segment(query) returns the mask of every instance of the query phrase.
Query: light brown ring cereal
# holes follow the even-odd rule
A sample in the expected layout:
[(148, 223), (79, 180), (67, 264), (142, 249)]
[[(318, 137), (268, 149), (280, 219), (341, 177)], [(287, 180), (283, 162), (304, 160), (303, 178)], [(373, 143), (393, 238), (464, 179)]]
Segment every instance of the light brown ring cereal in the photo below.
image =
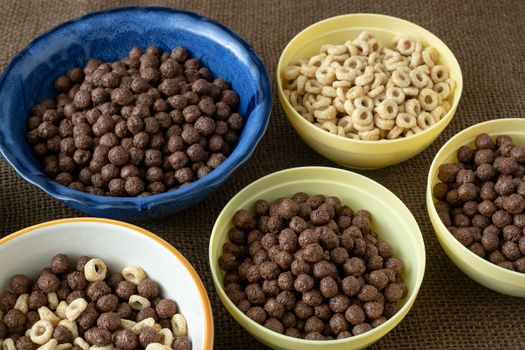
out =
[(330, 105), (331, 106), (324, 107), (314, 111), (314, 117), (320, 120), (324, 120), (324, 121), (328, 120), (332, 120), (336, 119), (336, 116), (337, 112), (334, 106)]
[(309, 93), (316, 94), (320, 94), (322, 90), (323, 85), (318, 81), (314, 79), (311, 79), (307, 81), (305, 85), (305, 91)]
[(416, 125), (416, 118), (410, 114), (406, 113), (399, 113), (395, 120), (396, 121), (396, 125), (404, 129), (409, 129)]
[(404, 128), (400, 127), (397, 125), (390, 130), (386, 137), (388, 139), (396, 139), (401, 135), (404, 130)]
[(395, 100), (390, 98), (386, 98), (385, 100), (381, 102), (377, 108), (377, 111), (380, 117), (384, 119), (391, 119), (391, 120), (395, 119), (398, 113), (398, 105)]
[(410, 80), (413, 86), (420, 89), (426, 86), (430, 79), (423, 71), (416, 68), (409, 73)]
[(440, 101), (439, 94), (435, 91), (434, 90), (425, 88), (420, 91), (419, 96), (419, 101), (421, 106), (423, 110), (430, 111), (434, 109), (439, 105)]
[(418, 115), (417, 119), (417, 123), (418, 127), (424, 130), (428, 128), (436, 123), (436, 121), (433, 116), (433, 115), (427, 112), (422, 112)]
[(354, 107), (357, 109), (361, 108), (366, 109), (371, 111), (373, 109), (374, 105), (373, 100), (369, 97), (365, 95), (366, 96), (360, 96), (355, 99), (354, 100)]
[(86, 280), (90, 282), (103, 281), (106, 277), (107, 272), (107, 268), (104, 262), (101, 259), (96, 258), (89, 260), (86, 264), (84, 268), (84, 272)]
[(362, 140), (372, 141), (376, 141), (379, 140), (380, 130), (381, 129), (375, 128), (374, 129), (366, 131), (359, 131), (358, 134)]
[(28, 300), (29, 294), (25, 293), (26, 294), (22, 294), (18, 297), (14, 306), (14, 308), (19, 310), (26, 315), (29, 310), (28, 304)]
[(315, 77), (315, 74), (318, 68), (319, 67), (307, 65), (302, 65), (300, 70), (302, 75), (303, 75), (311, 79)]
[(33, 343), (40, 345), (47, 343), (52, 337), (54, 328), (50, 321), (46, 320), (38, 320), (32, 327), (30, 331), (30, 338)]
[(128, 302), (131, 308), (139, 311), (147, 308), (151, 306), (151, 304), (149, 300), (139, 295), (131, 295)]
[(394, 103), (400, 104), (404, 101), (405, 97), (405, 93), (404, 92), (401, 88), (397, 87), (391, 87), (386, 90), (386, 96), (388, 99), (392, 99), (396, 102)]
[(374, 122), (377, 127), (382, 130), (391, 130), (395, 125), (395, 120), (391, 119), (384, 119), (379, 116), (379, 114), (376, 114), (374, 117)]
[(433, 89), (439, 94), (443, 101), (449, 97), (450, 93), (450, 89), (449, 85), (445, 82), (439, 82), (434, 85)]
[(86, 309), (88, 304), (87, 301), (82, 298), (78, 298), (71, 302), (68, 306), (65, 311), (66, 318), (70, 321), (75, 321)]

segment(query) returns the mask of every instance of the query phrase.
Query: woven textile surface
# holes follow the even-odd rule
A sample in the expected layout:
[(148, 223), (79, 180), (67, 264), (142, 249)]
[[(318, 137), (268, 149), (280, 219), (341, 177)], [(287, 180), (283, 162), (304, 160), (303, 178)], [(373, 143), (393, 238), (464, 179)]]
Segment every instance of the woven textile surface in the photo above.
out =
[[(308, 148), (292, 129), (279, 105), (276, 92), (275, 73), (279, 55), (289, 40), (308, 25), (335, 15), (364, 12), (392, 15), (417, 23), (440, 37), (456, 55), (464, 74), (464, 92), (456, 116), (441, 136), (426, 150), (411, 160), (386, 169), (362, 173), (389, 188), (409, 207), (419, 224), (426, 244), (427, 262), (426, 274), (418, 298), (406, 318), (391, 332), (371, 348), (376, 349), (525, 349), (525, 300), (498, 294), (475, 283), (452, 264), (440, 247), (431, 226), (424, 201), (427, 173), (432, 160), (439, 148), (454, 134), (471, 125), (490, 119), (525, 116), (525, 46), (521, 43), (525, 35), (525, 1), (411, 1), (407, 0), (353, 1), (288, 1), (282, 0), (260, 1), (120, 1), (0, 0), (0, 69), (4, 69), (11, 59), (36, 36), (65, 21), (93, 11), (123, 6), (150, 5), (173, 7), (193, 11), (221, 22), (245, 38), (262, 58), (272, 79), (274, 106), (267, 132), (252, 158), (236, 172), (223, 188), (191, 210), (171, 217), (145, 222), (134, 222), (166, 239), (184, 254), (197, 269), (207, 288), (213, 307), (215, 326), (215, 349), (263, 349), (267, 348), (248, 335), (228, 313), (219, 300), (212, 282), (207, 256), (209, 237), (215, 219), (228, 200), (246, 185), (268, 173), (291, 167), (314, 165), (339, 167)], [(0, 237), (31, 225), (50, 220), (82, 215), (25, 183), (2, 159), (0, 163)]]

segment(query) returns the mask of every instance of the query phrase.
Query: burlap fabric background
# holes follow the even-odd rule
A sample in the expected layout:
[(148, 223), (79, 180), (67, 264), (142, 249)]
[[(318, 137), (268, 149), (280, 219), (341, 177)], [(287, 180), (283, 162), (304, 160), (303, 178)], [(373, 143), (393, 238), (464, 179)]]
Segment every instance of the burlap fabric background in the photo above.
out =
[[(402, 164), (378, 171), (366, 172), (365, 175), (383, 184), (401, 198), (412, 211), (422, 230), (427, 250), (427, 267), (424, 281), (415, 305), (400, 325), (372, 348), (379, 349), (525, 349), (525, 300), (501, 295), (484, 288), (469, 279), (451, 263), (440, 248), (428, 219), (425, 204), (425, 187), (428, 168), (439, 147), (457, 132), (473, 124), (490, 119), (525, 115), (525, 47), (522, 42), (525, 35), (525, 2), (521, 1), (376, 1), (214, 1), (102, 1), (0, 0), (0, 68), (4, 69), (13, 56), (36, 36), (62, 22), (95, 10), (132, 5), (159, 5), (191, 10), (220, 21), (245, 38), (262, 58), (271, 76), (274, 89), (274, 107), (269, 127), (255, 154), (220, 191), (188, 212), (155, 221), (135, 223), (160, 235), (180, 250), (196, 268), (206, 285), (213, 307), (215, 322), (215, 348), (220, 349), (265, 349), (263, 345), (254, 340), (231, 318), (216, 296), (207, 261), (208, 238), (216, 216), (231, 197), (249, 183), (266, 174), (289, 167), (312, 165), (338, 166), (313, 152), (301, 141), (287, 121), (279, 105), (275, 88), (275, 71), (280, 52), (291, 38), (308, 25), (325, 18), (346, 13), (371, 12), (397, 16), (414, 22), (430, 30), (448, 44), (460, 62), (464, 77), (464, 91), (456, 117), (440, 138), (420, 155)], [(20, 179), (2, 159), (0, 165), (0, 236), (43, 221), (81, 215), (49, 197)]]

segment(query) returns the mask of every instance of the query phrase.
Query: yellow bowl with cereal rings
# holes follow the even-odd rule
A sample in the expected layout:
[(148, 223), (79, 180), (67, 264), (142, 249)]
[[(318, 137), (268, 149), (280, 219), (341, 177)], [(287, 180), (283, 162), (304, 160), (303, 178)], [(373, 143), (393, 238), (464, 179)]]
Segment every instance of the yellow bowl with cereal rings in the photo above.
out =
[(508, 270), (480, 257), (461, 244), (449, 231), (440, 219), (435, 207), (432, 192), (434, 185), (440, 181), (437, 177), (439, 166), (445, 163), (457, 161), (456, 151), (464, 144), (474, 149), (474, 140), (478, 134), (487, 133), (494, 139), (500, 135), (509, 135), (515, 143), (525, 145), (525, 119), (519, 118), (508, 118), (488, 121), (474, 125), (462, 131), (450, 139), (437, 153), (431, 165), (428, 176), (426, 195), (427, 209), (436, 235), (443, 249), (454, 264), (473, 280), (486, 287), (500, 293), (525, 298), (525, 274), (514, 271)]
[[(463, 81), (461, 70), (458, 62), (451, 50), (435, 35), (423, 28), (413, 23), (394, 17), (375, 14), (350, 14), (330, 18), (316, 23), (305, 29), (294, 37), (284, 49), (279, 60), (277, 71), (278, 92), (281, 105), (289, 121), (299, 135), (310, 147), (323, 156), (341, 165), (353, 168), (368, 169), (382, 168), (399, 163), (411, 158), (422, 151), (433, 142), (450, 122), (456, 111), (462, 93)], [(307, 59), (319, 53), (322, 46), (328, 44), (344, 44), (347, 40), (357, 38), (362, 31), (367, 31), (385, 45), (389, 44), (395, 36), (409, 35), (426, 46), (434, 47), (438, 51), (441, 64), (448, 68), (450, 78), (455, 82), (455, 88), (448, 99), (451, 108), (432, 126), (411, 136), (394, 139), (386, 139), (375, 141), (359, 140), (331, 133), (316, 126), (295, 110), (285, 94), (285, 83), (283, 73), (287, 66), (298, 59)]]
[[(252, 183), (239, 192), (227, 203), (214, 224), (209, 245), (209, 260), (214, 284), (220, 299), (228, 311), (247, 332), (269, 347), (281, 350), (301, 350), (306, 349), (333, 350), (362, 349), (376, 342), (397, 326), (408, 313), (416, 298), (423, 279), (425, 268), (425, 246), (418, 224), (409, 210), (400, 199), (385, 187), (366, 177), (346, 170), (324, 167), (299, 167), (276, 172), (266, 176)], [(285, 196), (289, 197), (298, 192), (305, 192), (309, 195), (320, 194), (339, 197), (342, 203), (356, 210), (368, 210), (372, 216), (372, 228), (378, 233), (378, 237), (389, 243), (393, 248), (394, 256), (400, 259), (404, 265), (403, 278), (408, 288), (408, 295), (400, 301), (400, 309), (395, 315), (379, 326), (365, 333), (347, 338), (334, 340), (308, 340), (291, 337), (274, 332), (252, 320), (235, 305), (226, 294), (223, 281), (224, 273), (219, 267), (218, 260), (223, 250), (223, 246), (228, 240), (228, 232), (233, 226), (232, 219), (236, 211), (243, 209), (253, 212), (255, 200), (262, 199), (272, 202)]]

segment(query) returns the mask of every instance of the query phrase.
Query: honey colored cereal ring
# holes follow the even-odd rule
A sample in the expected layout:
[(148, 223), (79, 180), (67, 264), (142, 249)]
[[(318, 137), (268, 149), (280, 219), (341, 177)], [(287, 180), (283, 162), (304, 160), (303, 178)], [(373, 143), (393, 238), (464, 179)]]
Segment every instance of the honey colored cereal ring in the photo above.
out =
[(440, 98), (439, 94), (435, 91), (434, 90), (425, 88), (420, 91), (419, 96), (419, 101), (422, 109), (426, 111), (431, 111), (437, 107), (440, 103)]
[(336, 119), (337, 112), (334, 106), (330, 105), (331, 106), (324, 107), (320, 109), (314, 111), (314, 117), (318, 119), (319, 120), (327, 121), (328, 120), (332, 120)]
[(417, 126), (423, 130), (424, 130), (435, 124), (436, 122), (433, 115), (427, 112), (422, 112), (418, 115), (417, 120)]
[(318, 81), (315, 79), (311, 79), (307, 81), (305, 85), (305, 91), (309, 93), (316, 94), (320, 94), (322, 90), (323, 84)]
[(450, 89), (449, 85), (445, 82), (439, 82), (434, 85), (433, 90), (437, 92), (440, 96), (442, 100), (443, 100), (447, 99), (450, 95)]
[(416, 68), (409, 73), (410, 80), (413, 86), (420, 89), (426, 86), (428, 83), (430, 79), (422, 70)]
[(29, 336), (32, 342), (39, 345), (42, 345), (48, 342), (52, 338), (54, 328), (50, 321), (46, 320), (39, 320), (32, 326), (30, 331)]
[(386, 90), (386, 97), (395, 101), (395, 103), (400, 104), (404, 101), (405, 97), (405, 93), (404, 92), (401, 88), (397, 87), (391, 87)]
[(316, 79), (320, 82), (325, 85), (330, 85), (335, 79), (336, 78), (335, 73), (335, 69), (331, 67), (321, 66), (316, 70), (315, 75)]
[(405, 129), (396, 125), (389, 131), (386, 137), (386, 138), (391, 140), (393, 139), (397, 139), (402, 134)]
[(329, 121), (324, 121), (320, 126), (321, 129), (326, 131), (332, 134), (337, 134), (338, 129), (336, 125), (333, 122)]
[(355, 99), (354, 100), (354, 107), (357, 109), (361, 108), (369, 110), (372, 110), (374, 106), (373, 99), (365, 95), (362, 96), (360, 96)]
[(147, 276), (145, 272), (141, 267), (137, 266), (127, 266), (122, 270), (122, 274), (125, 280), (131, 282), (136, 285), (139, 285), (143, 280), (147, 278)]
[(435, 65), (435, 66), (431, 68), (430, 75), (431, 79), (435, 82), (442, 82), (446, 81), (449, 77), (449, 73), (447, 68), (445, 66), (441, 65)]
[(394, 99), (390, 98), (386, 98), (383, 102), (381, 102), (377, 108), (377, 111), (380, 117), (384, 119), (391, 120), (395, 119), (398, 113), (398, 105)]
[(410, 114), (414, 116), (418, 116), (419, 115), (421, 111), (421, 107), (418, 99), (410, 99), (405, 102), (405, 112)]
[(395, 120), (397, 126), (404, 129), (409, 129), (416, 125), (417, 121), (415, 117), (413, 115), (406, 113), (399, 113)]
[(311, 79), (315, 78), (315, 74), (318, 68), (318, 67), (304, 64), (306, 65), (304, 65), (301, 66), (300, 71), (301, 75), (303, 75)]
[(366, 109), (360, 108), (355, 110), (352, 114), (352, 121), (354, 129), (358, 131), (368, 131), (374, 128), (373, 119), (373, 117), (371, 111)]
[(372, 141), (376, 141), (379, 140), (380, 131), (378, 128), (374, 128), (374, 129), (366, 131), (359, 131), (358, 134), (362, 140)]
[(301, 71), (300, 66), (290, 66), (290, 65), (286, 67), (283, 72), (283, 78), (287, 80), (293, 80), (297, 78), (301, 73)]
[(411, 55), (415, 50), (416, 42), (414, 38), (410, 36), (402, 36), (397, 43), (396, 47), (397, 49), (402, 55), (407, 56)]
[(384, 119), (379, 116), (379, 114), (376, 114), (374, 117), (374, 122), (377, 127), (382, 130), (390, 130), (396, 125), (394, 119)]

